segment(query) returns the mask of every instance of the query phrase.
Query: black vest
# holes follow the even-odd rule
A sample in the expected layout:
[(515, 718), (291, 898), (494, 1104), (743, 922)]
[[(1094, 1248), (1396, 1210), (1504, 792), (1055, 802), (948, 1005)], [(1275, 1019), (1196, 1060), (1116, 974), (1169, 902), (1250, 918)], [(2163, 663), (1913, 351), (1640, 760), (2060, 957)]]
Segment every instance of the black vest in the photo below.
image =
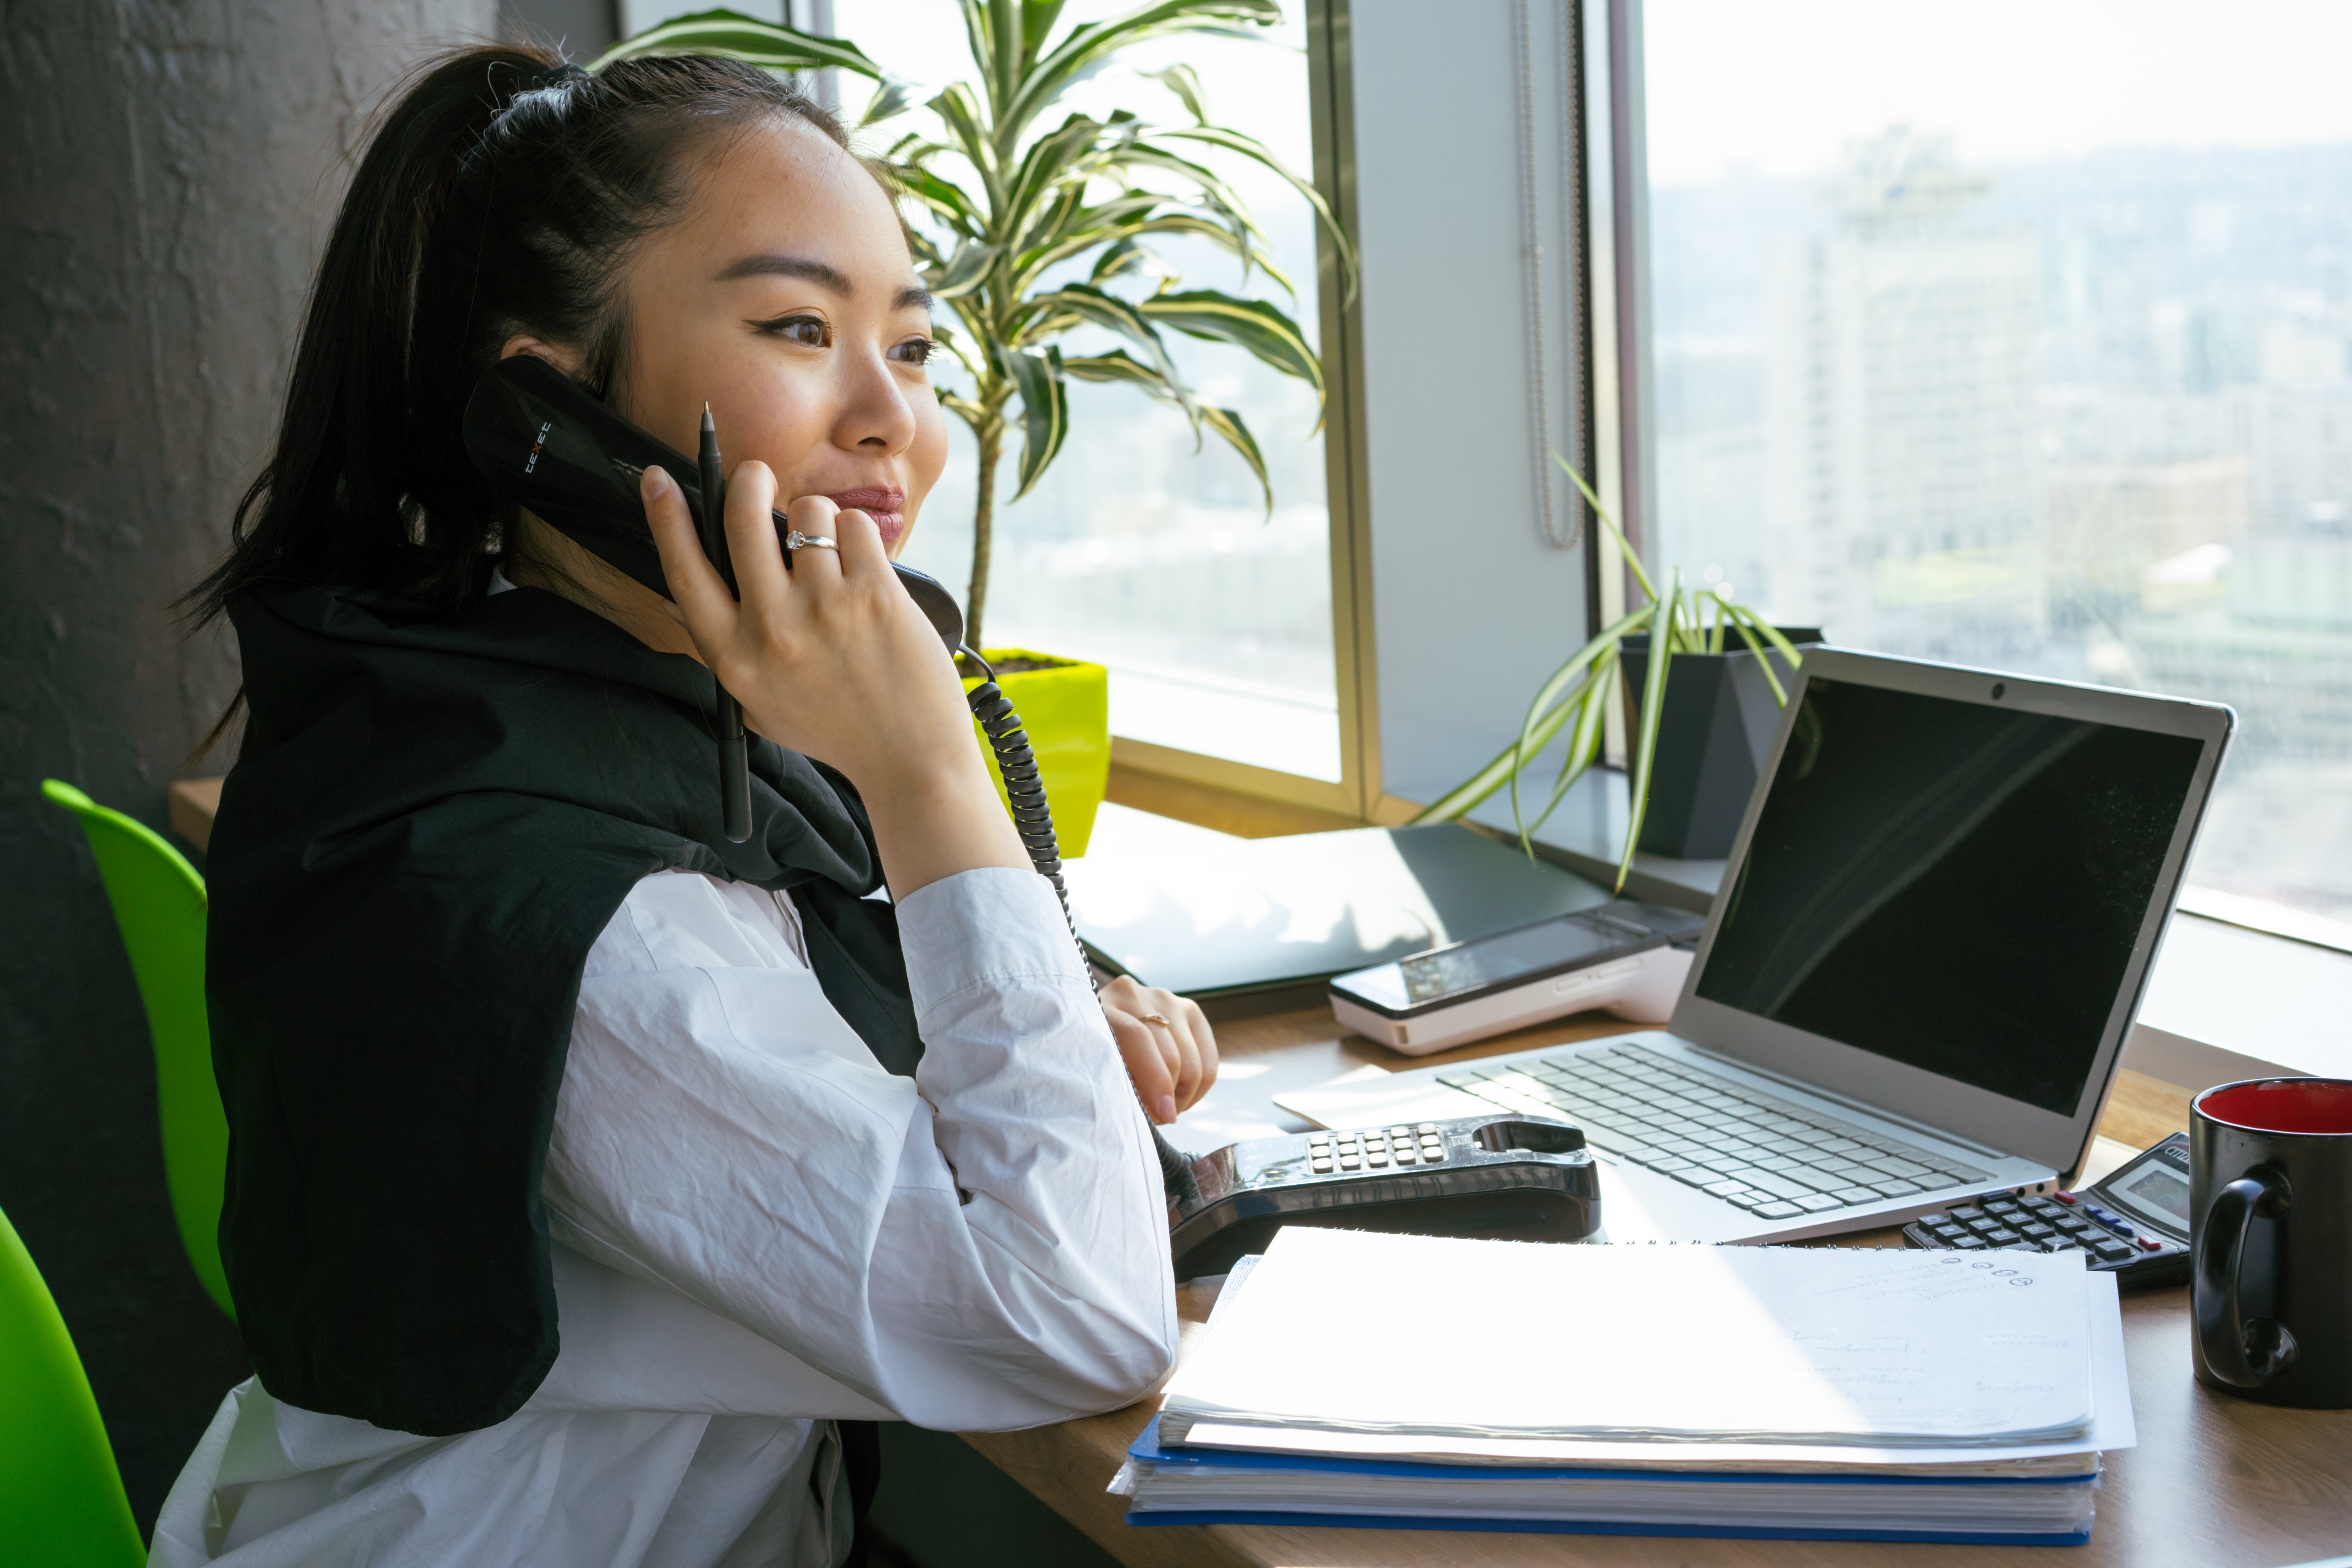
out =
[(790, 891), (824, 992), (889, 1070), (910, 1075), (920, 1053), (892, 910), (863, 896), (879, 885), (879, 863), (862, 804), (839, 774), (762, 740), (752, 750), (754, 833), (730, 845), (719, 830), (711, 676), (690, 658), (652, 651), (596, 616), (546, 593), (517, 589), (445, 612), (359, 591), (311, 588), (246, 595), (232, 604), (251, 717), (209, 847), (208, 996), (214, 1058), (232, 1140), (220, 1242), (242, 1338), (264, 1385), (285, 1403), (427, 1436), (493, 1426), (524, 1404), (556, 1358), (558, 1329), (541, 1179), (586, 952), (637, 879), (672, 867)]

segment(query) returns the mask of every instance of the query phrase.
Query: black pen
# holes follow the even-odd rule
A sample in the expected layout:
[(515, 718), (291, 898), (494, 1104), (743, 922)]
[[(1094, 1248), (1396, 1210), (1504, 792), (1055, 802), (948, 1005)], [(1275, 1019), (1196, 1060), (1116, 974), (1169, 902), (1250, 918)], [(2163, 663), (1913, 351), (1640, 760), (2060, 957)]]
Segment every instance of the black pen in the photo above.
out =
[[(743, 843), (751, 836), (746, 729), (740, 702), (721, 685), (717, 687), (717, 719), (723, 832), (730, 842)], [(706, 401), (701, 421), (698, 462), (701, 497), (701, 539), (704, 551), (724, 579), (729, 578), (730, 555), (724, 527), (725, 479), (711, 411)]]

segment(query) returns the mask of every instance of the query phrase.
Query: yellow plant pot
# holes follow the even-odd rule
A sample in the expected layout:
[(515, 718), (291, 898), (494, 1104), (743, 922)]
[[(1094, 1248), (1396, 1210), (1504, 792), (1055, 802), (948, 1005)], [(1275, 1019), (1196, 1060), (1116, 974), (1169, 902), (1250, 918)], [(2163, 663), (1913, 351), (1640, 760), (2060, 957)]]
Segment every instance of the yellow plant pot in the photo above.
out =
[[(997, 684), (1014, 709), (1036, 756), (1062, 858), (1084, 856), (1097, 813), (1107, 790), (1110, 747), (1108, 722), (1108, 675), (1103, 666), (1018, 648), (990, 648), (984, 655), (992, 665), (1022, 660), (1050, 666), (1000, 674)], [(983, 731), (974, 729), (984, 754), (991, 756), (991, 773), (1002, 799), (1006, 794)], [(980, 683), (975, 677), (964, 682), (967, 692)]]

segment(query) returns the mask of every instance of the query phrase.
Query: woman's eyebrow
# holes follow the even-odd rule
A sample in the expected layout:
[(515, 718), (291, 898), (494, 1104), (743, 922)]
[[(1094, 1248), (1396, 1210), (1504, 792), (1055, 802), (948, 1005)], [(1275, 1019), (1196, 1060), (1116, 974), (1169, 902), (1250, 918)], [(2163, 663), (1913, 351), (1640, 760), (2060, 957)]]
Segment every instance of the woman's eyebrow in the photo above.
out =
[(728, 281), (753, 276), (776, 276), (803, 279), (815, 283), (846, 299), (855, 295), (855, 287), (845, 275), (831, 266), (811, 259), (778, 255), (758, 255), (742, 258), (728, 266), (717, 275), (717, 281)]
[[(856, 289), (849, 277), (829, 265), (811, 259), (781, 255), (764, 254), (741, 258), (719, 272), (717, 281), (729, 281), (754, 276), (774, 276), (796, 278), (812, 281), (845, 299), (855, 297)], [(920, 285), (910, 285), (901, 289), (893, 299), (892, 310), (919, 309), (929, 312), (934, 305), (933, 296)]]

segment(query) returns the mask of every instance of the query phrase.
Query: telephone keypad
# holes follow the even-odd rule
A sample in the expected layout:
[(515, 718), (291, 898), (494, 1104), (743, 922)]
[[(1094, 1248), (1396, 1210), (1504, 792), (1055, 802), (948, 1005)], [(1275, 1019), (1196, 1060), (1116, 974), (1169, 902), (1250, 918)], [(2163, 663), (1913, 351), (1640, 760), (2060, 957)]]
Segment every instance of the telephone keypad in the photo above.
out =
[(1436, 1123), (1423, 1123), (1418, 1126), (1400, 1125), (1382, 1130), (1335, 1132), (1318, 1131), (1307, 1136), (1310, 1171), (1318, 1175), (1398, 1167), (1435, 1165), (1446, 1163), (1445, 1148)]

